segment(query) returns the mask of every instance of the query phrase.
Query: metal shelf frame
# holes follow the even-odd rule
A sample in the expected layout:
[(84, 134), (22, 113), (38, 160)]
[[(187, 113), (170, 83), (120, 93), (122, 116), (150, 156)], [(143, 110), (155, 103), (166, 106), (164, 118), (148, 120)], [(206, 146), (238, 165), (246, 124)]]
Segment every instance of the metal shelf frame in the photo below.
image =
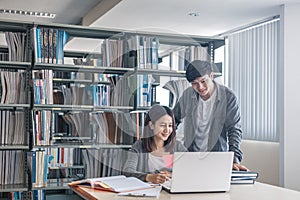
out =
[[(26, 119), (26, 135), (29, 145), (0, 145), (0, 151), (15, 150), (22, 150), (26, 152), (36, 148), (85, 148), (89, 149), (116, 148), (129, 149), (132, 145), (114, 144), (100, 144), (56, 143), (52, 145), (47, 145), (33, 146), (32, 141), (33, 141), (32, 134), (33, 128), (31, 122), (31, 116), (30, 112), (36, 110), (50, 110), (54, 112), (85, 111), (92, 112), (119, 111), (128, 111), (136, 109), (136, 106), (119, 106), (97, 107), (90, 105), (52, 105), (34, 104), (33, 100), (32, 75), (32, 70), (49, 70), (69, 72), (78, 72), (93, 73), (112, 74), (125, 75), (127, 76), (139, 74), (151, 74), (161, 76), (185, 77), (185, 71), (179, 71), (159, 70), (147, 69), (112, 67), (99, 67), (79, 65), (57, 64), (35, 63), (32, 54), (34, 51), (33, 43), (30, 37), (27, 37), (27, 47), (28, 52), (26, 62), (12, 62), (0, 61), (0, 69), (24, 70), (27, 73), (26, 78), (26, 98), (29, 104), (1, 104), (0, 109), (10, 109), (19, 110), (23, 109), (27, 112)], [(46, 28), (61, 29), (67, 32), (71, 38), (75, 37), (105, 39), (118, 39), (127, 38), (133, 35), (137, 35), (153, 37), (157, 37), (161, 44), (184, 46), (197, 45), (208, 46), (210, 51), (226, 44), (223, 37), (204, 37), (192, 35), (136, 31), (129, 31), (117, 29), (98, 28), (75, 25), (71, 25), (47, 23), (40, 23), (21, 21), (4, 20), (0, 19), (0, 31), (20, 32), (25, 33), (30, 36), (32, 29), (36, 27), (41, 28)], [(35, 188), (31, 188), (31, 178), (29, 177), (27, 183), (23, 185), (4, 185), (0, 187), (0, 192), (27, 191), (34, 189), (53, 190), (70, 188), (65, 184), (71, 180), (61, 180), (62, 185), (57, 185), (57, 181), (48, 180), (47, 187)], [(93, 84), (103, 83), (91, 80), (53, 79), (54, 82)], [(98, 54), (89, 54), (82, 52), (65, 52), (65, 56), (76, 57), (93, 56), (98, 57), (102, 55)], [(29, 176), (28, 164), (25, 155), (25, 163), (27, 167), (24, 172)], [(0, 47), (1, 50), (6, 51), (6, 47)], [(145, 110), (150, 109), (148, 107), (138, 109)], [(213, 53), (210, 59), (214, 59)]]

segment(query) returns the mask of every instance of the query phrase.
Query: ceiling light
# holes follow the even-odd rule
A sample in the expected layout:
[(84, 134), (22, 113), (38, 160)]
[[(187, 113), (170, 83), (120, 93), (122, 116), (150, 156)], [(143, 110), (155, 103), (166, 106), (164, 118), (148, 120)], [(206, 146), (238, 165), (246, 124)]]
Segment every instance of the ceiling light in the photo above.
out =
[(4, 9), (0, 9), (0, 13), (7, 14), (12, 14), (23, 15), (37, 17), (51, 18), (55, 18), (56, 14), (52, 13), (48, 13), (32, 11), (24, 11), (20, 10)]
[(190, 12), (189, 11), (188, 16), (196, 17), (200, 16), (200, 13), (198, 12)]

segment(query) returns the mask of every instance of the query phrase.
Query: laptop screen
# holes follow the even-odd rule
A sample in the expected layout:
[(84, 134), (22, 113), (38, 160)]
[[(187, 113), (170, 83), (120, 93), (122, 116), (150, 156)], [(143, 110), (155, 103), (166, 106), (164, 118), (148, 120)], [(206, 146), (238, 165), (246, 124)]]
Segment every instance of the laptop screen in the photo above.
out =
[(233, 158), (233, 152), (174, 152), (172, 179), (170, 183), (170, 192), (174, 193), (191, 192), (213, 192), (228, 191), (230, 188), (230, 181), (232, 168)]

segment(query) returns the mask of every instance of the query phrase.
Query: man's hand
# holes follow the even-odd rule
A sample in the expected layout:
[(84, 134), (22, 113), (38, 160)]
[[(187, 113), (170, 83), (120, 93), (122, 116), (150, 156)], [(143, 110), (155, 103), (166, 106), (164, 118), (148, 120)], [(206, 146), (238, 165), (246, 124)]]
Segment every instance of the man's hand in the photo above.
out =
[(237, 163), (233, 163), (232, 169), (238, 171), (249, 171), (249, 169), (243, 165)]

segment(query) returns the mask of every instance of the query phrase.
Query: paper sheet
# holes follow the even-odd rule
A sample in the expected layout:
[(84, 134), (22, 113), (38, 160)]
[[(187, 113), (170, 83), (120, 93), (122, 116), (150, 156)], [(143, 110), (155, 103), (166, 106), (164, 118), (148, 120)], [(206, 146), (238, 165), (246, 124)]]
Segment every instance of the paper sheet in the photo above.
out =
[(163, 186), (155, 186), (155, 187), (147, 189), (141, 190), (136, 190), (131, 192), (127, 192), (119, 193), (117, 194), (121, 196), (126, 196), (143, 197), (157, 197), (155, 198), (159, 197), (162, 187)]

